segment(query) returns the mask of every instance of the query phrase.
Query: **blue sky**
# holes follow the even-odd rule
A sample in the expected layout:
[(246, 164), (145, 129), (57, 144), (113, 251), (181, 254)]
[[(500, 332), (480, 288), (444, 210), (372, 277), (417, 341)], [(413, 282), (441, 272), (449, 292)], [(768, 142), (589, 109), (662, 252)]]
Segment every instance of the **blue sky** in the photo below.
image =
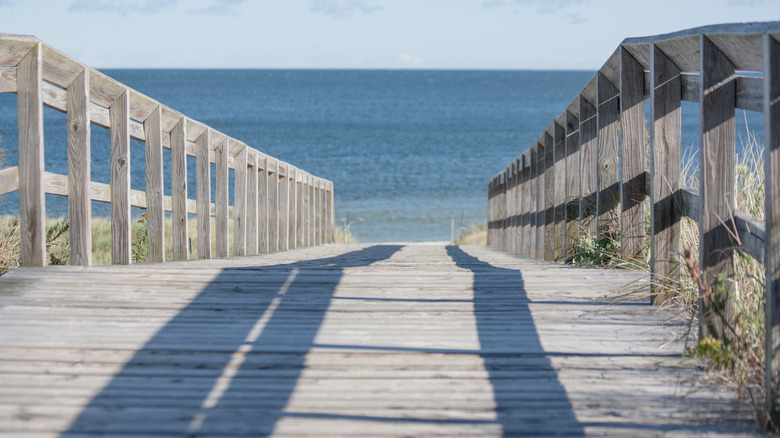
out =
[(129, 67), (242, 68), (541, 69), (597, 69), (625, 37), (652, 35), (717, 23), (780, 20), (780, 0), (656, 0), (650, 1), (616, 0), (0, 0), (0, 32), (33, 35), (84, 63), (97, 68)]

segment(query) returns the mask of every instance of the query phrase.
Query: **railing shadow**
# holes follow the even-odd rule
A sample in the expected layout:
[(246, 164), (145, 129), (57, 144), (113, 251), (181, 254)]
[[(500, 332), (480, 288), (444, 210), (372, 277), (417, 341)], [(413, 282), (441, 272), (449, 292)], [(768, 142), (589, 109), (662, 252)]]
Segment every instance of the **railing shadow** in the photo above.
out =
[(365, 266), (391, 257), (401, 246), (377, 245), (335, 257), (280, 265), (243, 268), (227, 268), (145, 344), (86, 406), (62, 436), (71, 437), (86, 434), (169, 434), (179, 436), (224, 433), (226, 424), (234, 425), (230, 433), (237, 435), (264, 436), (272, 432), (291, 396), (302, 371), (306, 354), (310, 350), (345, 268)]
[[(529, 307), (529, 300), (524, 289), (522, 271), (497, 267), (473, 257), (456, 246), (448, 246), (446, 251), (458, 267), (469, 270), (473, 273), (474, 309), (481, 355), (493, 389), (496, 406), (497, 419), (505, 436), (559, 435), (574, 436), (584, 436), (583, 427), (577, 420), (566, 392), (549, 360), (541, 343)], [(545, 409), (527, 408), (535, 404), (549, 406)], [(529, 416), (530, 411), (540, 415)]]

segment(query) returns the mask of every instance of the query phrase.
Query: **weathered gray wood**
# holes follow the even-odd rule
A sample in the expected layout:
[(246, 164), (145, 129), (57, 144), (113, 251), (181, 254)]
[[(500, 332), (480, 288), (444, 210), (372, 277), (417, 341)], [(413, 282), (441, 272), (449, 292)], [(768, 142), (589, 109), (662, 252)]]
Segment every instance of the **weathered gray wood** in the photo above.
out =
[(566, 174), (565, 187), (566, 221), (566, 243), (565, 252), (567, 257), (573, 255), (573, 248), (576, 241), (578, 240), (580, 232), (580, 215), (582, 194), (581, 193), (580, 169), (581, 165), (580, 161), (579, 140), (579, 119), (569, 111), (565, 112), (565, 134), (566, 138), (565, 143), (565, 160)]
[(112, 264), (121, 264), (125, 265), (131, 263), (131, 234), (130, 211), (130, 139), (128, 126), (129, 122), (129, 106), (130, 100), (129, 91), (125, 90), (109, 108), (111, 123), (111, 218)]
[(229, 143), (229, 139), (226, 138), (217, 144), (215, 151), (215, 189), (214, 193), (215, 201), (215, 234), (214, 238), (215, 246), (215, 257), (227, 257), (229, 254), (229, 175), (228, 160), (230, 147)]
[(335, 242), (335, 190), (333, 182), (329, 182), (328, 193), (328, 216), (329, 220), (328, 227), (328, 232), (329, 242), (331, 243)]
[(265, 176), (266, 182), (267, 202), (264, 204), (267, 211), (266, 219), (267, 229), (267, 251), (272, 252), (281, 251), (281, 245), (280, 241), (283, 237), (281, 233), (281, 212), (282, 206), (281, 199), (284, 180), (280, 177), (279, 162), (268, 157), (267, 162), (268, 169)]
[(544, 217), (545, 231), (544, 242), (544, 260), (550, 261), (555, 260), (555, 205), (555, 155), (554, 140), (551, 134), (552, 130), (552, 124), (544, 134), (545, 163), (544, 178), (545, 182)]
[(298, 202), (299, 192), (297, 183), (298, 173), (298, 169), (289, 165), (287, 171), (289, 188), (288, 197), (288, 219), (287, 223), (288, 237), (288, 249), (294, 249), (298, 247), (297, 242), (297, 230), (298, 216), (300, 213), (298, 206)]
[(506, 198), (505, 196), (506, 210), (506, 251), (515, 253), (519, 252), (518, 247), (518, 239), (517, 224), (519, 189), (518, 191), (519, 181), (518, 160), (514, 159), (506, 169)]
[(248, 149), (245, 144), (234, 158), (235, 167), (234, 184), (234, 246), (233, 255), (240, 256), (246, 255), (246, 231), (247, 209), (247, 153)]
[[(732, 216), (735, 210), (735, 126), (734, 115), (735, 99), (734, 66), (706, 36), (701, 36), (701, 65), (702, 79), (701, 83), (700, 126), (701, 131), (700, 152), (700, 191), (701, 215), (699, 223), (700, 233), (700, 264), (706, 282), (712, 284), (718, 275), (725, 275), (727, 279), (727, 286), (736, 293), (736, 284), (727, 278), (733, 277), (733, 243), (724, 224), (724, 219)], [(700, 338), (710, 335), (718, 339), (722, 333), (722, 329), (717, 318), (713, 316), (710, 301), (702, 296), (700, 303)]]
[(538, 160), (538, 144), (534, 143), (529, 150), (528, 186), (528, 190), (526, 194), (527, 200), (527, 204), (526, 215), (528, 219), (528, 255), (533, 258), (537, 258), (537, 208), (538, 176), (537, 172)]
[(651, 284), (651, 301), (657, 305), (662, 305), (670, 301), (674, 295), (674, 291), (664, 285), (678, 283), (680, 275), (681, 233), (682, 203), (676, 195), (681, 187), (681, 71), (657, 46), (651, 45), (651, 110), (652, 118), (650, 148), (652, 182), (651, 199), (651, 270), (654, 280)]
[(188, 256), (188, 237), (187, 194), (186, 125), (186, 119), (182, 118), (172, 129), (170, 133), (171, 153), (171, 176), (172, 210), (172, 251), (174, 260), (186, 260)]
[(553, 189), (554, 194), (555, 230), (554, 255), (554, 259), (561, 261), (569, 255), (569, 246), (566, 225), (566, 147), (565, 122), (563, 118), (559, 116), (553, 124), (554, 156), (554, 173), (555, 177)]
[(296, 174), (295, 184), (296, 200), (296, 233), (295, 237), (296, 241), (296, 248), (301, 248), (305, 247), (305, 226), (306, 214), (305, 203), (306, 191), (305, 182), (306, 174), (302, 171), (297, 171)]
[[(269, 164), (271, 158), (263, 154), (258, 153), (256, 160), (256, 171), (257, 175), (255, 178), (257, 185), (256, 215), (257, 215), (257, 252), (261, 254), (269, 253), (269, 238), (271, 235), (269, 220), (269, 206), (271, 203), (269, 199), (271, 190), (276, 191), (276, 185), (272, 188), (269, 186), (271, 182), (276, 180), (275, 173), (270, 174)], [(274, 216), (274, 222), (277, 217)]]
[(198, 241), (197, 245), (198, 259), (207, 259), (211, 258), (211, 219), (210, 208), (211, 185), (209, 152), (211, 132), (211, 129), (207, 129), (196, 139), (196, 162), (197, 224), (197, 235)]
[(544, 142), (544, 136), (537, 143), (537, 160), (535, 173), (537, 182), (535, 195), (536, 199), (536, 258), (545, 260), (545, 213), (546, 215), (545, 198), (546, 189), (545, 174), (546, 167), (545, 160), (546, 150)]
[[(67, 139), (68, 147), (68, 209), (70, 249), (70, 265), (90, 266), (92, 261), (91, 202), (90, 186), (91, 172), (90, 168), (91, 156), (91, 143), (89, 105), (89, 75), (84, 70), (68, 87)], [(160, 197), (160, 208), (163, 197)], [(147, 183), (147, 192), (150, 184)]]
[(607, 238), (616, 239), (619, 231), (619, 215), (618, 208), (620, 200), (620, 193), (618, 181), (618, 136), (620, 111), (619, 90), (603, 75), (599, 73), (597, 77), (597, 109), (598, 131), (598, 188), (599, 192), (597, 198), (598, 222), (598, 239)]
[[(260, 158), (255, 150), (248, 149), (247, 160), (247, 164), (248, 168), (247, 172), (246, 225), (246, 255), (253, 255), (258, 254), (259, 239), (258, 222), (258, 194), (259, 186), (258, 182), (259, 172), (259, 164)], [(265, 246), (267, 236), (263, 236), (263, 243)], [(262, 164), (263, 172), (267, 174), (265, 171), (265, 164)], [(264, 192), (268, 189), (264, 186)], [(265, 232), (265, 225), (263, 229)], [(265, 199), (265, 193), (263, 195)]]
[(165, 243), (164, 206), (165, 200), (164, 189), (162, 123), (162, 106), (158, 106), (144, 122), (145, 136), (146, 136), (145, 147), (146, 202), (147, 206), (146, 216), (147, 250), (147, 262), (163, 262), (165, 258)]
[(19, 194), (21, 257), (21, 266), (42, 266), (46, 264), (45, 218), (45, 199), (43, 187), (44, 163), (43, 111), (41, 83), (42, 79), (42, 68), (41, 43), (35, 43), (21, 59), (17, 66), (18, 87), (17, 100), (19, 175)]
[(637, 260), (643, 262), (645, 257), (645, 211), (644, 207), (645, 189), (645, 174), (644, 81), (644, 73), (642, 67), (625, 48), (621, 48), (620, 55), (621, 64), (620, 87), (621, 121), (621, 221), (621, 256), (626, 260)]
[(288, 177), (290, 170), (287, 164), (277, 163), (278, 175), (278, 210), (278, 251), (285, 251), (289, 249), (290, 198), (290, 186)]
[(597, 237), (597, 206), (598, 182), (598, 125), (596, 108), (580, 93), (579, 100), (579, 130), (581, 190), (582, 195), (581, 210), (580, 214), (582, 231), (592, 237)]
[(766, 273), (766, 379), (767, 409), (774, 425), (780, 425), (780, 44), (776, 38), (770, 35), (763, 35), (764, 53), (764, 99), (763, 106), (764, 118), (765, 176), (765, 202), (766, 234), (764, 258)]

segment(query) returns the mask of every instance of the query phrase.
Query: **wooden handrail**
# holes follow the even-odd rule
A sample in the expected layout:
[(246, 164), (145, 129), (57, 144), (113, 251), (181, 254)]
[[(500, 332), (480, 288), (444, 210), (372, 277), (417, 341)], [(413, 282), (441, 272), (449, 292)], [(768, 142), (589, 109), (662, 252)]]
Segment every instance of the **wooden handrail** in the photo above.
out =
[[(734, 240), (729, 233), (736, 230), (745, 251), (766, 265), (767, 404), (775, 425), (780, 425), (780, 327), (780, 178), (780, 66), (780, 22), (707, 26), (664, 35), (625, 39), (592, 79), (531, 147), (491, 180), (488, 186), (488, 243), (495, 248), (547, 260), (562, 260), (572, 256), (573, 243), (583, 232), (599, 237), (619, 234), (622, 258), (644, 260), (644, 239), (650, 239), (650, 265), (653, 278), (674, 278), (680, 276), (680, 219), (684, 216), (695, 219), (700, 229), (700, 263), (705, 278), (712, 283), (718, 275), (733, 275)], [(735, 209), (735, 108), (764, 113), (766, 220), (761, 222)], [(681, 101), (698, 102), (700, 113), (700, 188), (697, 193), (681, 187)], [(650, 98), (650, 170), (645, 172), (643, 115), (644, 100)], [(671, 292), (653, 282), (652, 303), (663, 304), (671, 298)], [(644, 218), (644, 200), (650, 197), (651, 231), (646, 237)], [(702, 325), (700, 335), (718, 334), (718, 326)], [(703, 312), (709, 304), (702, 299)], [(523, 226), (517, 227), (519, 217)]]
[[(111, 203), (112, 264), (131, 263), (130, 206), (145, 208), (147, 214), (148, 262), (164, 262), (164, 219), (165, 211), (172, 212), (173, 260), (188, 258), (188, 214), (196, 214), (198, 221), (198, 257), (228, 257), (228, 218), (234, 221), (233, 255), (248, 255), (334, 242), (333, 182), (300, 171), (204, 124), (191, 119), (65, 55), (34, 37), (0, 33), (0, 92), (17, 94), (19, 137), (19, 165), (0, 170), (0, 194), (19, 190), (22, 266), (42, 266), (46, 264), (45, 219), (45, 194), (68, 196), (70, 231), (70, 263), (77, 265), (91, 265), (91, 200)], [(68, 175), (44, 172), (43, 105), (67, 114)], [(112, 155), (108, 161), (94, 163), (111, 169), (111, 184), (90, 181), (90, 124), (110, 129)], [(145, 142), (145, 192), (130, 189), (130, 139)], [(187, 199), (187, 155), (196, 158), (196, 199)], [(163, 165), (163, 148), (170, 150), (171, 196), (164, 196)], [(234, 170), (234, 203), (229, 207), (228, 192), (229, 168)], [(211, 164), (215, 166), (215, 199), (211, 199)], [(211, 247), (211, 217), (216, 221), (215, 249)], [(297, 225), (301, 239), (287, 232)], [(297, 205), (287, 200), (297, 198)]]

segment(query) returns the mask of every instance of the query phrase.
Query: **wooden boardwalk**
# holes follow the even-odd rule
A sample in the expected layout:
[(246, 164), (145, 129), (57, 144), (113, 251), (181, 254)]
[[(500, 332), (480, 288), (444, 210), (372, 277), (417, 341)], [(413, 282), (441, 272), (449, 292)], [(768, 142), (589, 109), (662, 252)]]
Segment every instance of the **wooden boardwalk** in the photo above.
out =
[(757, 434), (751, 407), (735, 401), (732, 389), (699, 385), (697, 362), (681, 359), (685, 322), (674, 310), (649, 307), (646, 297), (607, 304), (602, 300), (645, 278), (639, 272), (578, 269), (509, 255), (484, 247), (452, 247), (441, 244), (388, 244), (380, 245), (331, 245), (253, 257), (117, 267), (58, 267), (18, 269), (0, 278), (0, 436), (166, 435), (171, 436), (392, 436), (611, 435), (618, 436)]

